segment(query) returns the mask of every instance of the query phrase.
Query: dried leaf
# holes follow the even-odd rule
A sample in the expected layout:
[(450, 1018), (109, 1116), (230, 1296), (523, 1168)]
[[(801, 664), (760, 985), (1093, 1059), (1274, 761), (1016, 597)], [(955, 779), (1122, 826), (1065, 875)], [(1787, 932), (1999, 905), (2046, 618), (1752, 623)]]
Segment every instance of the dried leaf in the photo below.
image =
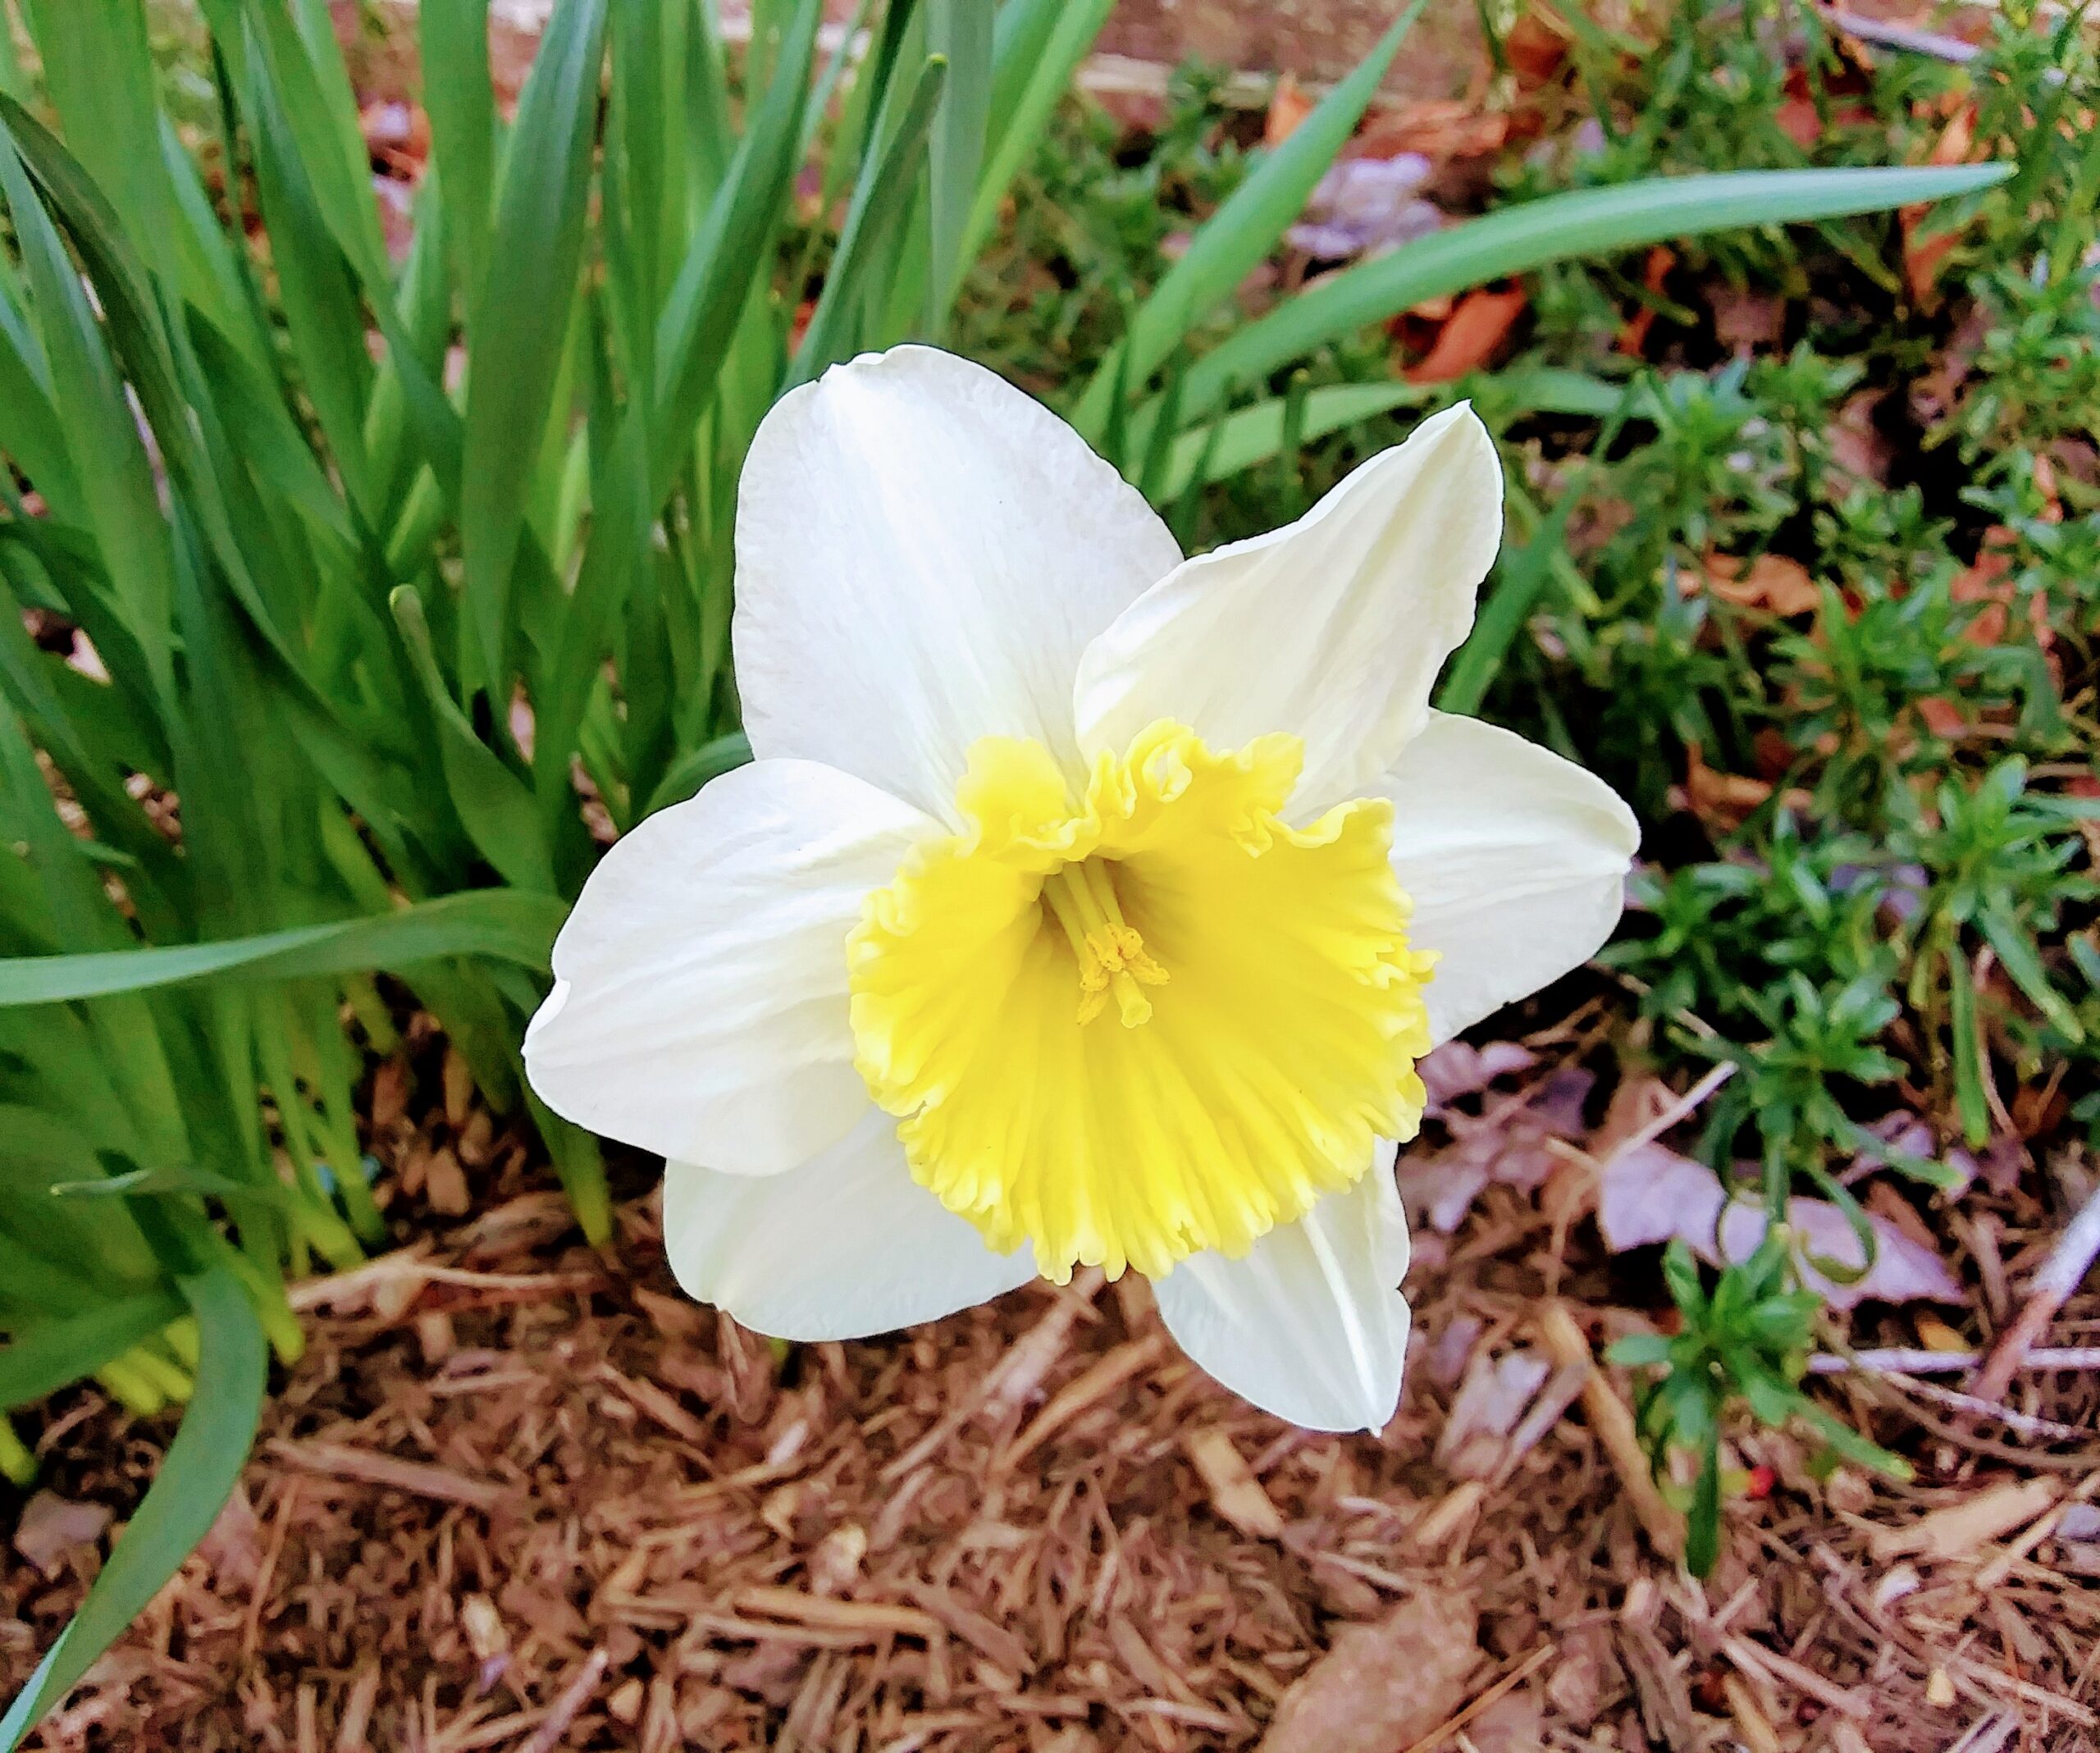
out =
[(1504, 342), (1527, 304), (1527, 295), (1520, 287), (1504, 290), (1477, 290), (1466, 294), (1456, 305), (1427, 355), (1404, 374), (1409, 383), (1426, 385), (1451, 381), (1488, 363)]
[[(1616, 343), (1616, 349), (1623, 355), (1637, 358), (1641, 354), (1657, 312), (1651, 304), (1644, 304), (1628, 318)], [(1677, 259), (1674, 253), (1665, 245), (1652, 245), (1646, 261), (1642, 284), (1652, 297), (1659, 297)]]
[(1263, 144), (1272, 150), (1290, 137), (1315, 107), (1315, 100), (1303, 91), (1295, 76), (1287, 70), (1277, 79), (1264, 120)]
[[(1939, 267), (1960, 237), (1960, 227), (1927, 231), (1926, 226), (1937, 211), (1932, 203), (1920, 203), (1900, 209), (1899, 221), (1903, 239), (1906, 284), (1915, 302), (1929, 305), (1935, 301)], [(1950, 119), (1929, 154), (1929, 163), (1943, 167), (1963, 163), (1973, 151), (1975, 112), (1973, 104), (1964, 104)]]
[(252, 1585), (260, 1572), (265, 1550), (261, 1523), (244, 1486), (238, 1483), (199, 1547), (199, 1555), (208, 1564), (215, 1576), (240, 1586)]
[[(1986, 532), (1984, 547), (1976, 562), (1956, 576), (1949, 592), (1955, 603), (1985, 605), (1963, 632), (1971, 643), (1988, 647), (2003, 643), (2011, 627), (2012, 609), (2018, 605), (2018, 592), (2012, 575), (2012, 557), (2005, 545), (2016, 540), (2014, 532), (1996, 525)], [(2055, 635), (2048, 619), (2047, 605), (2041, 591), (2029, 593), (2025, 605), (2028, 624), (2037, 645), (2046, 651), (2053, 646)]]
[(1827, 434), (1831, 458), (1835, 468), (1859, 482), (1884, 486), (1888, 481), (1896, 456), (1895, 447), (1879, 427), (1875, 417), (1883, 394), (1879, 390), (1861, 390), (1847, 399)]
[(1427, 1589), (1399, 1604), (1381, 1622), (1346, 1626), (1337, 1633), (1329, 1650), (1284, 1695), (1258, 1753), (1392, 1753), (1440, 1726), (1463, 1701), (1467, 1678), (1478, 1663), (1477, 1609), (1471, 1598)]
[[(1600, 1177), (1597, 1221), (1607, 1244), (1615, 1253), (1680, 1238), (1707, 1262), (1716, 1265), (1747, 1259), (1762, 1240), (1767, 1223), (1761, 1207), (1742, 1201), (1729, 1202), (1718, 1177), (1705, 1166), (1653, 1143), (1618, 1155), (1605, 1164)], [(1857, 1281), (1840, 1284), (1805, 1265), (1803, 1280), (1832, 1306), (1845, 1310), (1865, 1300), (1963, 1302), (1961, 1289), (1940, 1258), (1883, 1217), (1869, 1213), (1868, 1221), (1877, 1240), (1874, 1262)], [(1857, 1268), (1863, 1262), (1859, 1240), (1840, 1209), (1823, 1200), (1797, 1197), (1788, 1205), (1788, 1221), (1806, 1253)]]
[(1682, 805), (1710, 826), (1724, 833), (1732, 832), (1767, 801), (1774, 787), (1769, 780), (1724, 773), (1706, 765), (1699, 743), (1687, 742), (1687, 776), (1682, 789)]
[(66, 1554), (75, 1548), (96, 1546), (111, 1519), (112, 1513), (106, 1505), (70, 1500), (48, 1489), (36, 1491), (24, 1507), (14, 1537), (15, 1550), (46, 1577), (55, 1577), (62, 1572)]
[(1492, 1359), (1485, 1352), (1476, 1355), (1454, 1404), (1436, 1449), (1436, 1460), (1449, 1472), (1461, 1478), (1490, 1478), (1499, 1470), (1505, 1452), (1505, 1441), (1552, 1371), (1550, 1361), (1536, 1353), (1519, 1349)]
[(1506, 114), (1484, 112), (1478, 105), (1459, 99), (1426, 100), (1374, 113), (1361, 129), (1353, 149), (1364, 156), (1387, 157), (1412, 151), (1438, 162), (1484, 156), (1498, 151), (1509, 141), (1509, 118)]
[(1418, 153), (1401, 153), (1388, 158), (1355, 157), (1339, 161), (1326, 171), (1308, 199), (1303, 217), (1285, 233), (1289, 245), (1320, 261), (1340, 261), (1386, 251), (1439, 230), (1445, 221), (1442, 210), (1418, 194), (1431, 171), (1430, 161)]
[[(1713, 595), (1737, 605), (1790, 616), (1812, 613), (1820, 605), (1822, 595), (1805, 566), (1787, 556), (1767, 552), (1746, 564), (1738, 557), (1718, 554), (1709, 555), (1703, 562), (1706, 589)], [(1689, 572), (1681, 574), (1680, 589), (1688, 595), (1698, 588), (1698, 578)]]

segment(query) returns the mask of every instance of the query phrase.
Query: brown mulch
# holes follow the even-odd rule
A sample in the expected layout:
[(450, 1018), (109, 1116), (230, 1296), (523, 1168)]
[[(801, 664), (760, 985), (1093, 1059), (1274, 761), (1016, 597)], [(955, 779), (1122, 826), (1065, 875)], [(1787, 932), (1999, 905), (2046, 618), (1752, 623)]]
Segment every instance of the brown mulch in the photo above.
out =
[[(1034, 1287), (943, 1322), (867, 1343), (778, 1348), (679, 1296), (662, 1261), (651, 1198), (623, 1205), (616, 1257), (582, 1245), (556, 1194), (523, 1190), (519, 1152), (491, 1148), (485, 1116), (463, 1117), (500, 1202), (445, 1239), (300, 1288), (311, 1348), (280, 1384), (242, 1491), (203, 1549), (43, 1733), (45, 1747), (550, 1751), (552, 1748), (930, 1750), (1266, 1749), (1271, 1753), (1741, 1748), (2085, 1750), (2100, 1747), (2100, 1544), (2089, 1538), (2100, 1451), (1910, 1406), (1857, 1376), (1827, 1387), (1840, 1411), (1912, 1454), (1920, 1482), (1893, 1488), (1847, 1468), (1820, 1479), (1792, 1437), (1742, 1432), (1723, 1558), (1703, 1586), (1657, 1554), (1674, 1530), (1620, 1436), (1626, 1383), (1582, 1355), (1641, 1319), (1612, 1307), (1655, 1279), (1601, 1256), (1582, 1214), (1595, 1159), (1542, 1116), (1583, 1106), (1585, 1035), (1563, 1027), (1518, 1084), (1463, 1080), (1425, 1148), (1488, 1171), (1488, 1185), (1448, 1238), (1424, 1226), (1409, 1283), (1418, 1329), (1403, 1408), (1376, 1436), (1304, 1434), (1249, 1409), (1182, 1358), (1139, 1280)], [(47, 1409), (46, 1498), (21, 1510), (0, 1585), (0, 1685), (19, 1684), (107, 1547), (86, 1506), (134, 1504), (158, 1450), (85, 1388)], [(2048, 1245), (2038, 1206), (1980, 1189), (1952, 1227), (1991, 1233), (1982, 1318)], [(448, 1149), (442, 1108), (374, 1144), (404, 1185)], [(2027, 1376), (2015, 1404), (2091, 1429), (2092, 1383)], [(1855, 1326), (1856, 1343), (1916, 1343), (1925, 1317), (1888, 1309)], [(2100, 1297), (2067, 1304), (2051, 1343), (2100, 1338)]]

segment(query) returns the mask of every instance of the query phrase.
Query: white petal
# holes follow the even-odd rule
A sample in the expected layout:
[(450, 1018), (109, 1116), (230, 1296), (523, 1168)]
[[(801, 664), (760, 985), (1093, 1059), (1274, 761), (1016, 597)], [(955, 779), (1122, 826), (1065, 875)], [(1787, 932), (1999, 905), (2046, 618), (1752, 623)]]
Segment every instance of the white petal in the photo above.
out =
[(861, 1337), (933, 1320), (1015, 1289), (1036, 1275), (1028, 1249), (1002, 1257), (987, 1248), (976, 1230), (912, 1180), (891, 1116), (866, 1103), (865, 1115), (845, 1137), (814, 1160), (783, 1176), (760, 1179), (726, 1176), (676, 1162), (668, 1166), (663, 1194), (666, 1253), (680, 1284), (695, 1298), (724, 1309), (742, 1325), (774, 1337), (805, 1342)]
[(528, 1029), (523, 1052), (532, 1087), (555, 1112), (595, 1130), (669, 1157), (742, 1174), (773, 1174), (803, 1162), (842, 1136), (866, 1107), (866, 1090), (853, 1066), (845, 943), (869, 889), (891, 881), (911, 842), (939, 830), (919, 812), (856, 778), (812, 762), (767, 760), (719, 777), (691, 801), (651, 816), (614, 845), (594, 871), (554, 947), (555, 991)]
[(1258, 735), (1285, 731), (1305, 738), (1307, 765), (1294, 800), (1312, 811), (1366, 793), (1424, 723), (1435, 676), (1471, 626), (1475, 595), (1500, 541), (1501, 472), (1493, 442), (1468, 404), (1425, 421), (1404, 443), (1364, 463), (1297, 523), (1187, 562), (1144, 596), (1089, 648), (1080, 664), (1075, 706), (1083, 749), (1123, 748), (1137, 732), (1162, 717), (1191, 725), (1213, 748), (1240, 746)]
[(933, 349), (904, 347), (837, 367), (783, 399), (761, 422), (744, 468), (737, 509), (734, 650), (746, 728), (757, 754), (822, 760), (945, 817), (970, 745), (986, 734), (1035, 738), (1072, 761), (1071, 687), (1081, 650), (1140, 593), (1180, 563), (1179, 546), (1141, 496), (1057, 417), (987, 369)]
[(1409, 1329), (1409, 1310), (1398, 1288), (1409, 1256), (1406, 1220), (1392, 1172), (1395, 1147), (1386, 1142), (1370, 1169), (1352, 1189), (1324, 1197), (1302, 1221), (1273, 1230), (1239, 1261), (1209, 1252), (1185, 1260), (1153, 1286), (1165, 1323), (1191, 1358), (1223, 1385), (1269, 1413), (1308, 1428), (1338, 1431), (1383, 1428), (1397, 1407)]
[(1512, 733), (1471, 719), (1437, 713), (1375, 789), (1395, 801), (1394, 866), (1415, 905), (1410, 943), (1442, 956), (1425, 992), (1433, 1037), (1439, 1043), (1508, 1002), (1532, 993), (1590, 958), (1609, 938), (1622, 911), (1624, 878), (1639, 842), (1638, 823), (1618, 795), (1588, 772)]

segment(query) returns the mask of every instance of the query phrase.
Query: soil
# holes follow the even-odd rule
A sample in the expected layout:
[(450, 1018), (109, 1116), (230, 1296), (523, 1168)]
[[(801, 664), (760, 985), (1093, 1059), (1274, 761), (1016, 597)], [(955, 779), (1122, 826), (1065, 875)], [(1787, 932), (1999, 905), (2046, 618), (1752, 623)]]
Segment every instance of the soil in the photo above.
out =
[[(679, 1295), (662, 1260), (653, 1194), (623, 1204), (615, 1249), (590, 1251), (513, 1135), (396, 1107), (411, 1068), (389, 1074), (371, 1139), (403, 1237), (432, 1234), (433, 1162), (462, 1162), (485, 1214), (442, 1236), (298, 1290), (311, 1348), (279, 1381), (244, 1486), (204, 1547), (31, 1746), (56, 1748), (339, 1750), (806, 1749), (968, 1753), (1262, 1748), (1267, 1753), (1950, 1747), (2074, 1753), (2100, 1746), (2093, 1377), (2024, 1376), (2006, 1422), (1956, 1424), (1902, 1378), (1843, 1377), (1837, 1408), (1918, 1464), (1913, 1486), (1817, 1472), (1791, 1436), (1741, 1435), (1721, 1563), (1703, 1585), (1672, 1561), (1682, 1528), (1625, 1440), (1627, 1381), (1591, 1357), (1646, 1317), (1616, 1306), (1655, 1274), (1615, 1271), (1586, 1219), (1599, 1160), (1641, 1092), (1626, 1090), (1596, 1127), (1595, 1008), (1529, 1043), (1536, 1062), (1498, 1080), (1468, 1048), (1444, 1050), (1445, 1100), (1403, 1183), (1433, 1187), (1463, 1158), (1490, 1183), (1450, 1235), (1424, 1224), (1408, 1285), (1418, 1325), (1404, 1404), (1384, 1431), (1344, 1437), (1300, 1431), (1250, 1409), (1180, 1357), (1139, 1279), (1036, 1286), (934, 1324), (863, 1343), (777, 1348)], [(85, 1388), (45, 1408), (45, 1498), (23, 1510), (0, 1588), (0, 1687), (16, 1685), (71, 1611), (106, 1546), (94, 1509), (135, 1504), (165, 1433), (126, 1423)], [(2002, 1281), (2046, 1253), (2057, 1226), (2031, 1195), (1978, 1190), (1964, 1207)], [(2100, 1329), (2100, 1294), (2067, 1303), (2050, 1337), (2072, 1344)], [(1856, 1315), (1860, 1342), (1917, 1343), (1911, 1314)]]

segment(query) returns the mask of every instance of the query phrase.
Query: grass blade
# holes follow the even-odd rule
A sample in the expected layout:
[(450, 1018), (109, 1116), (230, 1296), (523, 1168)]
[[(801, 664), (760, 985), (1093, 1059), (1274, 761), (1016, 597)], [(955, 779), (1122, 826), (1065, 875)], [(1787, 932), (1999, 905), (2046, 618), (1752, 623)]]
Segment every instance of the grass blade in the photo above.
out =
[(927, 59), (905, 105), (902, 118), (894, 130), (876, 130), (888, 135), (882, 153), (865, 162), (833, 259), (785, 387), (792, 388), (815, 377), (825, 366), (853, 352), (858, 342), (851, 326), (862, 303), (863, 276), (911, 202), (930, 130), (938, 129), (938, 108), (947, 74), (947, 64), (936, 56)]
[(209, 1529), (244, 1467), (260, 1416), (267, 1354), (263, 1329), (248, 1294), (226, 1265), (181, 1279), (180, 1289), (198, 1322), (200, 1349), (190, 1407), (148, 1492), (80, 1609), (0, 1722), (0, 1746), (12, 1753), (40, 1717), (74, 1686), (98, 1656), (135, 1619)]
[(928, 40), (930, 55), (945, 61), (947, 71), (933, 121), (929, 162), (930, 268), (925, 329), (929, 339), (943, 339), (956, 289), (968, 265), (963, 250), (986, 148), (993, 73), (993, 8), (981, 0), (929, 0)]
[(651, 497), (654, 502), (671, 482), (719, 378), (756, 279), (763, 272), (792, 186), (821, 1), (802, 0), (783, 43), (773, 82), (766, 89), (708, 218), (682, 265), (657, 327), (658, 389), (648, 449)]
[(271, 979), (382, 969), (395, 972), (447, 957), (482, 956), (545, 971), (555, 935), (567, 915), (567, 905), (553, 897), (503, 889), (467, 891), (407, 906), (390, 914), (301, 927), (220, 942), (57, 956), (0, 959), (0, 1008), (77, 1000), (219, 977)]
[(963, 271), (977, 259), (997, 222), (1001, 206), (1020, 169), (1040, 147), (1051, 117), (1112, 10), (1114, 0), (1011, 0), (1000, 12), (986, 156), (960, 253)]
[(1723, 230), (1842, 217), (1972, 193), (1993, 186), (2012, 173), (2011, 165), (1992, 164), (1942, 168), (1861, 168), (1740, 172), (1668, 178), (1566, 194), (1504, 208), (1410, 243), (1392, 253), (1349, 268), (1308, 290), (1226, 340), (1192, 367), (1184, 392), (1184, 418), (1207, 412), (1231, 382), (1253, 383), (1315, 349), (1422, 302), (1565, 258), (1615, 254), (1659, 242)]
[[(1349, 138), (1426, 0), (1414, 0), (1358, 68), (1331, 91), (1280, 147), (1271, 152), (1199, 230), (1189, 248), (1144, 301), (1117, 352), (1128, 349), (1128, 380), (1140, 386), (1183, 341), (1196, 322), (1235, 289), (1302, 212), (1312, 191)], [(1080, 430), (1091, 438), (1106, 427), (1115, 378), (1113, 355), (1097, 372), (1080, 398), (1073, 419)], [(1249, 381), (1257, 374), (1239, 372)]]
[(412, 586), (399, 586), (390, 596), (391, 609), (430, 708), (437, 722), (441, 766), (454, 806), (471, 840), (506, 882), (523, 889), (551, 895), (557, 886), (534, 798), (527, 785), (479, 736), (451, 696), (437, 665), (421, 600)]
[(473, 362), (465, 416), (459, 518), (468, 604), (494, 695), (500, 700), (507, 669), (506, 607), (509, 577), (524, 526), (527, 484), (538, 457), (579, 285), (606, 15), (606, 0), (570, 0), (557, 11), (541, 42), (512, 129), (491, 244), (491, 258), (504, 265), (482, 289), (469, 327)]
[(430, 124), (433, 157), (442, 183), (459, 280), (468, 309), (473, 308), (484, 279), (495, 179), (496, 120), (488, 49), (488, 0), (424, 0), (420, 9), (420, 42), (424, 104)]
[(135, 236), (162, 243), (167, 240), (170, 196), (159, 148), (154, 69), (141, 0), (104, 0), (86, 6), (75, 0), (28, 0), (24, 10), (42, 61), (44, 85), (71, 148), (110, 198)]
[(182, 1315), (187, 1305), (174, 1290), (162, 1290), (101, 1303), (79, 1314), (30, 1326), (0, 1350), (0, 1410), (30, 1405), (96, 1371)]

